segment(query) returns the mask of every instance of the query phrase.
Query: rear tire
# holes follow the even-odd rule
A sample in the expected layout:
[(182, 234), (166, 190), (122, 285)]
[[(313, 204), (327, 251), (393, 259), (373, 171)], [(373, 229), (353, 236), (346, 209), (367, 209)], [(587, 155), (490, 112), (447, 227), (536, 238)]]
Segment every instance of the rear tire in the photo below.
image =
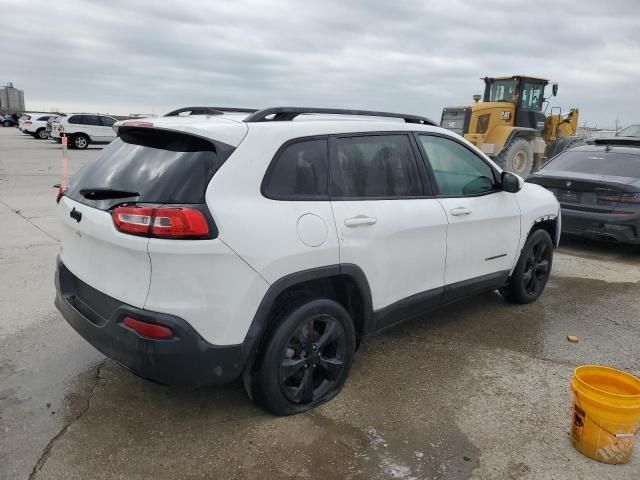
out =
[(269, 336), (258, 360), (259, 369), (251, 375), (251, 393), (256, 402), (268, 411), (277, 415), (291, 415), (301, 413), (311, 409), (334, 398), (342, 388), (352, 365), (356, 341), (355, 329), (350, 315), (339, 303), (328, 299), (312, 299), (296, 303), (284, 311), (274, 319), (276, 323)]
[(522, 304), (527, 304), (536, 300), (543, 292), (551, 272), (553, 260), (553, 245), (550, 235), (544, 230), (540, 229), (533, 232), (529, 237), (526, 242), (508, 285), (500, 289), (500, 293), (510, 302)]
[(505, 170), (515, 173), (525, 179), (530, 173), (533, 166), (533, 150), (530, 142), (524, 139), (518, 139), (513, 142), (499, 155), (500, 163)]
[(37, 131), (35, 137), (39, 139), (46, 140), (48, 137), (48, 133), (47, 135), (46, 129), (42, 128), (38, 130)]
[(85, 149), (88, 147), (89, 143), (89, 139), (86, 135), (82, 134), (77, 134), (73, 136), (71, 140), (71, 144), (74, 148), (79, 149)]

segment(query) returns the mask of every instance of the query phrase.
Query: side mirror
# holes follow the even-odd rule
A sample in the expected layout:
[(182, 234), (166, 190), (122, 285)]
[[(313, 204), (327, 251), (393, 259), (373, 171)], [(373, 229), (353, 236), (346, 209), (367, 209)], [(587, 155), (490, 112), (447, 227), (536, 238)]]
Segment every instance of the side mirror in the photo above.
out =
[(511, 193), (516, 193), (521, 190), (524, 184), (524, 180), (519, 176), (511, 172), (503, 171), (501, 175), (501, 182), (502, 190)]
[(558, 85), (559, 84), (555, 83), (553, 84), (552, 85), (552, 96), (557, 96), (558, 89)]

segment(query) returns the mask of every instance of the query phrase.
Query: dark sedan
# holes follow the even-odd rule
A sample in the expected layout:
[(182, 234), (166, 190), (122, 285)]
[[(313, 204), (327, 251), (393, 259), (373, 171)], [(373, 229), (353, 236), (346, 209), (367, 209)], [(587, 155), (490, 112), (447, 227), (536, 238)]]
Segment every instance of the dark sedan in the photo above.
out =
[(596, 140), (590, 144), (570, 149), (555, 157), (541, 169), (530, 176), (526, 181), (544, 186), (555, 194), (561, 204), (562, 214), (562, 232), (576, 234), (588, 237), (632, 244), (640, 244), (640, 140), (614, 138)]

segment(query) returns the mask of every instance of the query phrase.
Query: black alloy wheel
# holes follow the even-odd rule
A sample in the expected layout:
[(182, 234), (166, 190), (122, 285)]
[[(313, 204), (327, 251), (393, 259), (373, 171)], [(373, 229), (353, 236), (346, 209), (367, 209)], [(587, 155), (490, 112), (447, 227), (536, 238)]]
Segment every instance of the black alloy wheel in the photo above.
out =
[(551, 273), (553, 258), (553, 243), (548, 232), (542, 229), (538, 229), (531, 233), (525, 244), (517, 264), (512, 274), (508, 285), (500, 289), (501, 294), (509, 301), (522, 304), (530, 303), (536, 300), (544, 290)]
[(310, 318), (297, 328), (284, 349), (279, 372), (279, 378), (280, 386), (284, 394), (292, 403), (301, 404), (309, 404), (321, 398), (332, 389), (340, 378), (344, 365), (344, 360), (347, 347), (344, 328), (337, 319), (329, 315), (322, 314)]
[(340, 392), (350, 371), (355, 350), (356, 336), (354, 325), (350, 315), (340, 303), (326, 298), (299, 298), (279, 307), (273, 314), (273, 326), (269, 331), (259, 354), (250, 368), (250, 384), (245, 383), (250, 396), (265, 409), (277, 415), (290, 415), (304, 412), (330, 400)]
[(545, 286), (550, 270), (551, 252), (546, 243), (542, 241), (540, 241), (533, 245), (526, 260), (526, 264), (523, 276), (524, 287), (527, 293), (531, 295), (537, 295), (541, 289)]

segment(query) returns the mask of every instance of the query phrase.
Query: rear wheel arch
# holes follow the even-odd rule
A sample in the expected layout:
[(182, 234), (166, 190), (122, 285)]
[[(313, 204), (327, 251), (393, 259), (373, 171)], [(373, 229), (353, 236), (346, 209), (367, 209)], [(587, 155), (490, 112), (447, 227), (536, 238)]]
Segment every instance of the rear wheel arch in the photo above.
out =
[(312, 299), (323, 298), (334, 300), (344, 307), (352, 318), (356, 334), (359, 339), (373, 330), (373, 310), (370, 289), (364, 273), (357, 265), (343, 264), (316, 268), (290, 274), (273, 283), (265, 295), (254, 317), (245, 339), (244, 346), (247, 357), (246, 372), (251, 370), (263, 347), (281, 312), (291, 309), (295, 304), (307, 302)]

